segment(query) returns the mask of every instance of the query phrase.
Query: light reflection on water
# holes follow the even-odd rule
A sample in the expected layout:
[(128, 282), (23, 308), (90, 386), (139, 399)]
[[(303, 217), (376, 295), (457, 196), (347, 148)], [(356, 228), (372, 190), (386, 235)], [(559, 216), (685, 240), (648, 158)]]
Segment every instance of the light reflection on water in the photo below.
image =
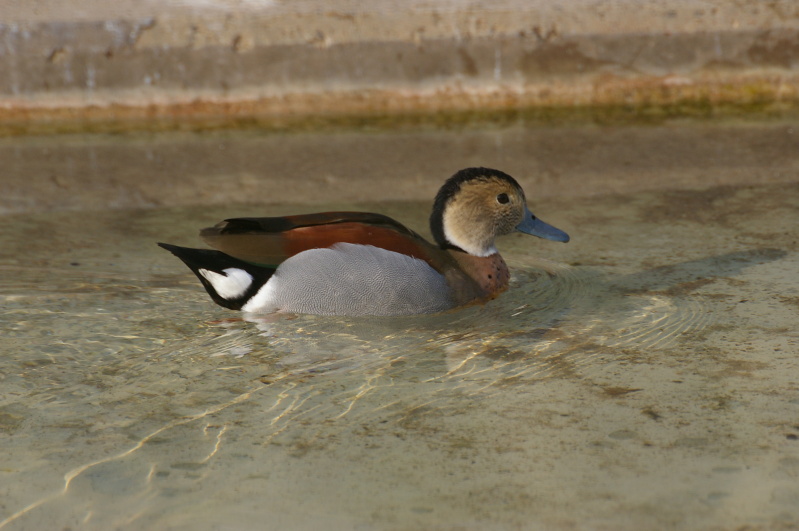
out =
[[(162, 320), (157, 314), (182, 298), (154, 286), (126, 284), (101, 273), (87, 283), (81, 275), (62, 275), (60, 289), (6, 297), (7, 333), (33, 339), (22, 331), (40, 330), (40, 342), (17, 345), (18, 374), (6, 376), (6, 390), (27, 395), (23, 416), (35, 416), (39, 427), (19, 442), (63, 433), (65, 446), (82, 430), (101, 450), (56, 451), (48, 460), (62, 461), (63, 485), (26, 507), (30, 511), (50, 503), (92, 514), (93, 525), (117, 524), (119, 512), (130, 517), (161, 504), (155, 499), (190, 494), (186, 486), (219, 476), (206, 470), (212, 459), (236, 460), (237, 447), (229, 439), (248, 423), (250, 444), (293, 446), (295, 455), (345, 433), (353, 426), (379, 421), (401, 426), (416, 417), (455, 414), (465, 402), (489, 400), (511, 388), (551, 377), (585, 377), (597, 361), (612, 362), (618, 347), (655, 346), (673, 339), (703, 313), (692, 306), (686, 313), (674, 300), (661, 297), (629, 297), (611, 290), (599, 272), (543, 260), (532, 260), (515, 268), (511, 289), (492, 303), (431, 316), (386, 319), (302, 316), (234, 316), (195, 325), (196, 330), (187, 330), (186, 313)], [(210, 309), (201, 292), (193, 290), (191, 310), (204, 313)], [(50, 271), (29, 272), (30, 285), (15, 287), (36, 292), (37, 277)], [(19, 473), (32, 473), (41, 466), (29, 462)], [(170, 459), (152, 455), (169, 446)], [(163, 300), (151, 300), (151, 293), (160, 291)]]
[(535, 258), (516, 248), (507, 254), (513, 275), (510, 290), (490, 303), (431, 316), (392, 318), (356, 318), (301, 316), (242, 316), (215, 308), (195, 281), (175, 262), (172, 269), (146, 269), (158, 252), (146, 232), (133, 247), (150, 249), (128, 262), (124, 257), (103, 263), (102, 246), (83, 256), (76, 266), (3, 263), (1, 321), (5, 352), (1, 364), (4, 401), (0, 406), (0, 424), (7, 435), (0, 467), (15, 492), (6, 494), (8, 512), (0, 514), (0, 527), (49, 528), (54, 522), (94, 529), (167, 527), (192, 529), (215, 513), (235, 522), (239, 504), (254, 504), (285, 489), (301, 492), (310, 485), (297, 486), (297, 478), (309, 473), (300, 460), (357, 460), (358, 453), (380, 448), (389, 470), (408, 465), (398, 456), (430, 450), (431, 460), (464, 452), (476, 459), (488, 450), (517, 451), (535, 429), (515, 423), (499, 442), (491, 438), (493, 418), (509, 418), (574, 383), (598, 381), (622, 365), (642, 363), (713, 326), (719, 314), (711, 300), (688, 289), (784, 258), (787, 253), (772, 249), (731, 253), (660, 269), (577, 266)]

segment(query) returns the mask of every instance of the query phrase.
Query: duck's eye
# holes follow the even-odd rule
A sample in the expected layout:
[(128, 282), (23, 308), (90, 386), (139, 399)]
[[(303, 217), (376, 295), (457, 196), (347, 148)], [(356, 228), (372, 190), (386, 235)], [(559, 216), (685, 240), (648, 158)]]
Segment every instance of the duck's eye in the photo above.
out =
[(496, 199), (498, 203), (503, 204), (507, 204), (510, 200), (508, 195), (506, 193), (502, 193), (498, 195), (497, 195)]

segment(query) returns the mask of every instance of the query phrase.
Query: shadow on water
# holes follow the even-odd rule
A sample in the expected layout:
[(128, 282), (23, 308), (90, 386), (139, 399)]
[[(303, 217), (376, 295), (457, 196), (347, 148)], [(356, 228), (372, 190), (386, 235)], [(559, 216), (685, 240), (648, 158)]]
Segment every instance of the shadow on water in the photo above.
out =
[(659, 292), (669, 295), (678, 295), (686, 293), (724, 277), (733, 277), (741, 274), (744, 269), (756, 265), (767, 263), (784, 258), (788, 253), (782, 249), (770, 248), (759, 248), (742, 251), (733, 252), (680, 263), (657, 267), (622, 277), (613, 284), (618, 284), (621, 289), (625, 289), (630, 292), (642, 291)]

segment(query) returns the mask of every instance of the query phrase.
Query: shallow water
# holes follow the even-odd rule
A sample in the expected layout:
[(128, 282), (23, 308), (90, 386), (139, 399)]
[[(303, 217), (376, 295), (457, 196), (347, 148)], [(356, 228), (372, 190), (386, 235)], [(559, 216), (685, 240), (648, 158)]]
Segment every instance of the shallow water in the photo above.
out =
[[(514, 234), (498, 243), (514, 274), (509, 291), (488, 304), (431, 316), (363, 319), (304, 316), (242, 316), (215, 306), (189, 271), (154, 241), (196, 246), (196, 229), (233, 215), (276, 215), (310, 210), (307, 206), (227, 206), (14, 214), (5, 216), (0, 265), (0, 332), (2, 336), (0, 424), (0, 529), (498, 529), (791, 528), (799, 525), (799, 184), (790, 183), (558, 198), (531, 204), (538, 215), (573, 235), (567, 246)], [(429, 203), (385, 202), (377, 204), (329, 204), (312, 210), (355, 208), (382, 211), (423, 232)]]

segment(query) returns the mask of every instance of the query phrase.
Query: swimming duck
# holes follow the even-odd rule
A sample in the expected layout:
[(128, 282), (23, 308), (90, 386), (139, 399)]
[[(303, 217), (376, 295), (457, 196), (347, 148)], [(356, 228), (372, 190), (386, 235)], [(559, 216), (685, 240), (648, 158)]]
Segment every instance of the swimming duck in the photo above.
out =
[(500, 171), (486, 168), (468, 168), (458, 172), (445, 182), (435, 197), (430, 223), (435, 245), (386, 215), (361, 212), (329, 212), (281, 217), (228, 219), (200, 232), (201, 238), (215, 250), (193, 249), (158, 243), (179, 258), (194, 272), (214, 301), (226, 308), (258, 313), (274, 311), (331, 315), (399, 315), (433, 313), (472, 303), (489, 301), (505, 290), (509, 282), (509, 269), (495, 247), (495, 238), (515, 230), (553, 241), (568, 242), (570, 237), (566, 233), (541, 221), (529, 211), (523, 191), (514, 178)]

